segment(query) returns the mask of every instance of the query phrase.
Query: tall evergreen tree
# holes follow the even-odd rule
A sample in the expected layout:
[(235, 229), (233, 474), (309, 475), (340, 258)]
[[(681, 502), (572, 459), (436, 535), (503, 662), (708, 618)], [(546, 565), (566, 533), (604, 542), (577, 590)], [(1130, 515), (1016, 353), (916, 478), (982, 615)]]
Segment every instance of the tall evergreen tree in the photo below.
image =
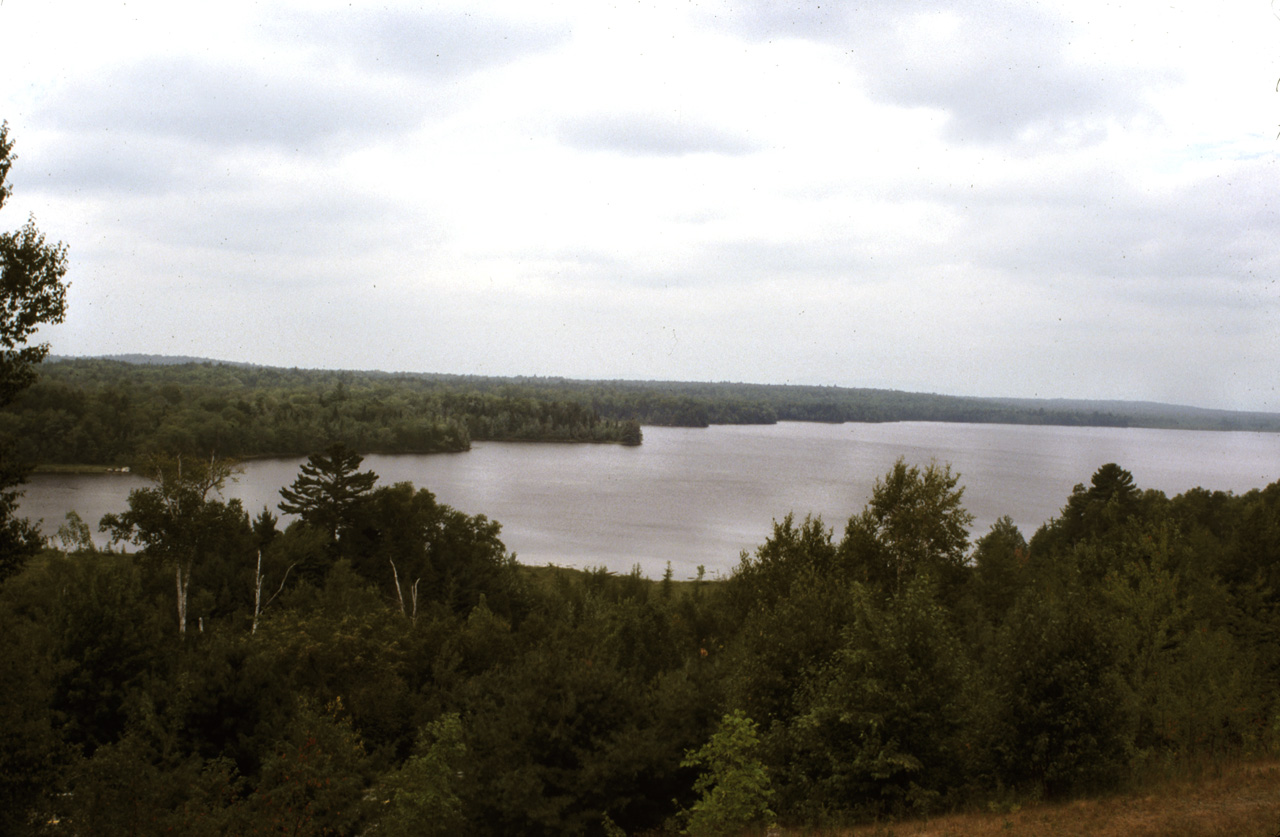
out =
[(330, 445), (323, 452), (311, 454), (292, 485), (280, 491), (283, 501), (279, 507), (283, 512), (298, 515), (306, 523), (329, 533), (332, 540), (336, 541), (342, 528), (350, 522), (350, 514), (357, 502), (371, 492), (379, 476), (372, 471), (362, 472), (358, 470), (363, 458), (344, 443), (338, 442)]

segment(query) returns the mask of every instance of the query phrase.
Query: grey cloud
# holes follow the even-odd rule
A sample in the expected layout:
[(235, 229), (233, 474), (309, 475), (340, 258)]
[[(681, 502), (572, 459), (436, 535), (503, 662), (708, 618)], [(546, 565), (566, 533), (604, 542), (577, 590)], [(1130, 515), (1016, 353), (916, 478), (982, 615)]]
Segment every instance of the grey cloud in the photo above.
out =
[(1280, 263), (1273, 244), (1280, 236), (1280, 208), (1274, 196), (1275, 166), (1265, 162), (1254, 161), (1241, 164), (1227, 174), (1185, 186), (1170, 197), (1143, 195), (1139, 217), (1145, 220), (1138, 228), (1143, 234), (1144, 251), (1152, 254), (1148, 272), (1165, 276), (1212, 277), (1244, 285), (1271, 281)]
[(373, 14), (354, 9), (344, 14), (317, 16), (295, 16), (283, 22), (279, 33), (321, 45), (330, 54), (346, 55), (364, 66), (389, 71), (403, 71), (437, 78), (459, 76), (512, 61), (520, 57), (550, 48), (568, 37), (568, 28), (528, 25), (493, 19), (478, 14), (440, 11), (383, 11)]
[(1065, 55), (1069, 37), (1060, 23), (1022, 6), (986, 5), (966, 9), (959, 16), (959, 28), (936, 50), (922, 48), (912, 20), (900, 20), (871, 49), (855, 51), (855, 59), (867, 79), (872, 93), (899, 105), (935, 107), (950, 114), (949, 132), (956, 139), (988, 142), (1012, 139), (1027, 127), (1042, 126), (1060, 130), (1076, 121), (1104, 120), (1114, 115), (1126, 117), (1142, 107), (1121, 78), (1108, 78), (1100, 71), (1072, 64)]
[(863, 239), (851, 237), (841, 240), (830, 240), (817, 244), (807, 241), (763, 241), (756, 239), (744, 239), (707, 246), (699, 255), (698, 266), (703, 275), (713, 276), (719, 281), (735, 284), (769, 282), (800, 277), (824, 280), (836, 280), (853, 284), (867, 284), (883, 281), (893, 266), (877, 260)]
[(1038, 185), (972, 197), (965, 214), (966, 226), (956, 239), (966, 258), (1034, 284), (1066, 276), (1105, 287), (1107, 294), (1160, 305), (1238, 307), (1250, 304), (1280, 265), (1272, 244), (1280, 235), (1280, 212), (1270, 193), (1275, 167), (1261, 160), (1238, 164), (1229, 174), (1196, 182), (1168, 194), (1140, 190), (1119, 175), (1091, 177), (1099, 184), (1091, 197), (1084, 197), (1068, 186), (1056, 197)]
[(274, 146), (304, 149), (347, 137), (392, 132), (409, 128), (420, 118), (421, 106), (390, 90), (326, 78), (312, 80), (265, 73), (243, 65), (213, 64), (187, 58), (149, 60), (120, 70), (104, 78), (76, 83), (46, 108), (47, 121), (60, 128), (86, 132), (99, 131), (146, 134), (222, 146)]
[[(748, 38), (796, 37), (821, 42), (846, 49), (870, 95), (893, 105), (934, 108), (948, 114), (947, 132), (953, 140), (965, 142), (1007, 142), (1028, 128), (1044, 128), (1051, 132), (1074, 131), (1085, 140), (1098, 132), (1078, 131), (1079, 126), (1104, 124), (1109, 119), (1126, 120), (1145, 108), (1136, 90), (1161, 79), (1117, 66), (1107, 71), (1072, 62), (1067, 55), (1071, 34), (1066, 23), (1019, 3), (972, 4), (953, 1), (924, 6), (889, 2), (837, 5), (761, 0), (737, 5), (728, 25)], [(945, 40), (931, 44), (922, 25), (924, 14), (953, 14), (957, 29)]]
[(885, 281), (894, 274), (894, 266), (876, 258), (868, 252), (865, 242), (853, 239), (816, 245), (810, 242), (784, 241), (762, 241), (752, 237), (720, 241), (708, 241), (696, 246), (692, 252), (668, 259), (655, 250), (652, 258), (640, 261), (597, 250), (552, 251), (526, 254), (527, 260), (545, 263), (547, 273), (585, 285), (645, 289), (718, 289), (728, 293), (751, 286), (798, 279), (868, 284)]
[(142, 139), (118, 144), (96, 143), (79, 155), (69, 152), (47, 153), (32, 161), (49, 167), (49, 175), (28, 185), (38, 190), (73, 196), (92, 218), (91, 233), (73, 243), (76, 254), (94, 259), (127, 259), (139, 275), (169, 275), (213, 270), (215, 265), (227, 266), (243, 280), (289, 285), (311, 283), (317, 275), (348, 282), (354, 259), (371, 254), (430, 248), (436, 235), (402, 205), (318, 173), (283, 181), (276, 177), (263, 177), (264, 159), (253, 155), (221, 156), (202, 146)]
[(745, 138), (710, 126), (684, 120), (652, 116), (629, 115), (625, 116), (599, 116), (568, 121), (560, 126), (558, 133), (561, 142), (573, 148), (590, 151), (609, 151), (632, 155), (653, 156), (675, 156), (700, 153), (735, 155), (750, 153), (756, 147)]
[(344, 194), (340, 201), (325, 195), (319, 186), (297, 187), (286, 194), (276, 191), (258, 194), (213, 195), (175, 207), (164, 222), (163, 231), (168, 242), (180, 247), (215, 247), (219, 250), (268, 258), (321, 256), (327, 258), (345, 251), (360, 252), (381, 245), (391, 229), (387, 221), (395, 214), (393, 204), (367, 196)]
[(213, 156), (207, 149), (169, 138), (134, 134), (123, 131), (104, 131), (63, 134), (45, 147), (34, 149), (28, 157), (32, 170), (45, 173), (43, 179), (31, 185), (36, 188), (62, 194), (92, 195), (107, 192), (123, 195), (153, 195), (190, 187), (204, 180), (215, 165)]

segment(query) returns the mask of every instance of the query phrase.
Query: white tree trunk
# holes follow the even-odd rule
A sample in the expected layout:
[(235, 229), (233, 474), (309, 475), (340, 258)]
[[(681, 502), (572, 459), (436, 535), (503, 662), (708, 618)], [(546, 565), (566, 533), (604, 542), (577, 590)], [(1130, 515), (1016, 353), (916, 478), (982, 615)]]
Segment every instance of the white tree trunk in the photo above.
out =
[(261, 592), (265, 578), (262, 573), (261, 567), (262, 557), (259, 549), (255, 574), (254, 597), (254, 611), (251, 629), (251, 634), (256, 634), (261, 612), (282, 592), (287, 581), (288, 576), (296, 565), (292, 564), (288, 567), (276, 592), (264, 604), (261, 600)]
[(185, 567), (179, 562), (175, 567), (178, 619), (180, 636), (185, 636), (187, 620), (187, 602), (190, 577), (190, 567)]
[(398, 573), (394, 561), (389, 559), (393, 572), (393, 579), (396, 589), (400, 609), (403, 616), (407, 616), (404, 599), (398, 577)]
[(257, 555), (257, 564), (255, 572), (254, 601), (254, 607), (251, 634), (256, 634), (261, 606), (261, 595), (263, 580), (261, 569), (262, 557), (260, 549)]
[(395, 585), (399, 605), (402, 615), (409, 619), (412, 624), (416, 624), (416, 617), (418, 598), (418, 585), (421, 579), (416, 579), (411, 588), (411, 610), (407, 610), (400, 582), (398, 576), (398, 572), (393, 560), (388, 559), (393, 571), (393, 581)]

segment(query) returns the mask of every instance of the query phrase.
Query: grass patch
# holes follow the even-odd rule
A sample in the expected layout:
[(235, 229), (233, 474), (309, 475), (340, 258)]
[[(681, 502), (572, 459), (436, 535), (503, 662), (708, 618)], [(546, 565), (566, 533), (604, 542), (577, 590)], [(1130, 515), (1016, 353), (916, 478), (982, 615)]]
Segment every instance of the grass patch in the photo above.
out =
[(958, 813), (921, 820), (870, 824), (845, 829), (825, 830), (780, 829), (781, 837), (987, 837), (1019, 835), (1050, 837), (1205, 837), (1230, 834), (1236, 837), (1274, 837), (1280, 833), (1280, 761), (1264, 760), (1211, 765), (1183, 771), (1183, 776), (1148, 780), (1130, 791), (1064, 802), (1029, 803), (1015, 810)]

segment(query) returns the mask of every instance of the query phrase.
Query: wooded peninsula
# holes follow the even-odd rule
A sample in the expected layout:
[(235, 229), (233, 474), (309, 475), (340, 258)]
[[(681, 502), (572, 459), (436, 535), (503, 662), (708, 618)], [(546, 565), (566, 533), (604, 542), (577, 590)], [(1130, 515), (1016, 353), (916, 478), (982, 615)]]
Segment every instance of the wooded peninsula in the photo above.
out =
[(16, 440), (19, 459), (43, 465), (135, 466), (155, 454), (217, 455), (240, 459), (269, 456), (304, 456), (339, 438), (363, 453), (430, 453), (468, 450), (472, 441), (531, 441), (642, 444), (642, 425), (704, 427), (713, 424), (771, 424), (780, 421), (849, 422), (923, 421), (1164, 428), (1280, 432), (1280, 415), (1190, 408), (1139, 402), (969, 398), (874, 389), (756, 384), (570, 380), (562, 378), (510, 378), (408, 373), (289, 369), (148, 356), (114, 359), (50, 359), (43, 364), (39, 381), (21, 393), (0, 417), (0, 434)]

